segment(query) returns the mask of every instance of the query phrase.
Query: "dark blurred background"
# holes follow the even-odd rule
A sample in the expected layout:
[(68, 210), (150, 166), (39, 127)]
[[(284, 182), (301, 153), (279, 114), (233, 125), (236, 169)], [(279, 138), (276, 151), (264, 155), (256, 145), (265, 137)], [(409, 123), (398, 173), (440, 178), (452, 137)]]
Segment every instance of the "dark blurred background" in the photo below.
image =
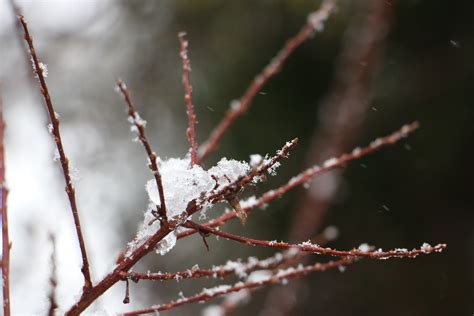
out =
[[(319, 156), (317, 144), (331, 147), (318, 132), (334, 127), (328, 138), (340, 141), (334, 156), (394, 131), (404, 124), (418, 119), (422, 127), (410, 137), (397, 144), (348, 165), (343, 172), (337, 172), (337, 183), (318, 225), (302, 242), (331, 224), (339, 229), (339, 238), (329, 246), (348, 250), (365, 242), (386, 249), (397, 247), (416, 248), (424, 242), (449, 244), (446, 252), (417, 258), (380, 261), (363, 260), (341, 272), (329, 271), (308, 276), (292, 297), (294, 307), (289, 315), (471, 315), (474, 311), (474, 166), (474, 112), (470, 94), (474, 80), (474, 1), (442, 1), (423, 0), (377, 1), (340, 1), (337, 12), (330, 17), (323, 30), (296, 50), (277, 77), (271, 80), (255, 98), (253, 104), (224, 137), (219, 148), (204, 164), (209, 167), (223, 156), (246, 161), (251, 153), (272, 153), (289, 139), (298, 136), (301, 142), (274, 176), (254, 193), (258, 194), (283, 183), (309, 165), (330, 157)], [(224, 114), (231, 100), (238, 99), (255, 75), (268, 63), (285, 41), (300, 29), (310, 12), (318, 8), (320, 1), (142, 1), (16, 1), (28, 20), (41, 60), (49, 66), (49, 87), (61, 119), (66, 148), (82, 176), (77, 186), (87, 242), (90, 246), (96, 279), (109, 270), (118, 251), (133, 237), (148, 203), (143, 185), (150, 177), (141, 147), (132, 142), (122, 100), (113, 90), (115, 78), (122, 77), (131, 89), (140, 114), (148, 121), (147, 129), (151, 142), (161, 157), (183, 156), (187, 153), (185, 104), (183, 100), (182, 69), (176, 33), (186, 30), (192, 69), (193, 99), (198, 120), (197, 139), (201, 144)], [(40, 259), (45, 273), (27, 273), (26, 260), (47, 256), (46, 231), (70, 225), (69, 214), (61, 208), (65, 205), (60, 175), (51, 158), (53, 150), (45, 128), (46, 116), (22, 48), (8, 0), (1, 6), (2, 82), (7, 125), (7, 167), (11, 194), (13, 302), (19, 312), (42, 312), (46, 303), (42, 294), (28, 300), (28, 308), (19, 302), (32, 284), (47, 290), (47, 260)], [(198, 236), (183, 240), (166, 256), (150, 254), (136, 271), (179, 270), (197, 263), (202, 267), (252, 255), (263, 258), (273, 252), (209, 238), (211, 251), (207, 253)], [(255, 238), (293, 240), (299, 228), (295, 215), (308, 191), (302, 188), (271, 204), (265, 211), (253, 212), (244, 228), (238, 222), (226, 224), (225, 229)], [(178, 297), (179, 290), (188, 295), (216, 283), (213, 279), (200, 282), (185, 280), (178, 282), (132, 284), (132, 307), (144, 307)], [(367, 31), (378, 32), (374, 55), (344, 64), (368, 34), (358, 32), (373, 18), (375, 2), (389, 6), (382, 20)], [(354, 119), (339, 124), (328, 106), (341, 106), (333, 96), (337, 88), (345, 93), (363, 80), (358, 98), (346, 93), (346, 103), (361, 110)], [(236, 308), (230, 315), (256, 315), (271, 304), (268, 288), (254, 293), (250, 301)], [(75, 270), (76, 288), (61, 285), (79, 264), (78, 257), (72, 267), (65, 265), (59, 281), (60, 300), (66, 308), (80, 288), (80, 277)], [(122, 284), (94, 308), (111, 312), (132, 308), (119, 305), (124, 292)], [(40, 220), (47, 211), (52, 220), (59, 215), (50, 210), (50, 200), (59, 199), (57, 210), (65, 213), (65, 225), (49, 220)], [(200, 304), (170, 311), (169, 315), (194, 315), (205, 306)], [(75, 250), (74, 236), (66, 231), (57, 254), (62, 257), (61, 246)], [(355, 72), (363, 74), (342, 86), (337, 85)], [(207, 214), (219, 215), (219, 208)]]

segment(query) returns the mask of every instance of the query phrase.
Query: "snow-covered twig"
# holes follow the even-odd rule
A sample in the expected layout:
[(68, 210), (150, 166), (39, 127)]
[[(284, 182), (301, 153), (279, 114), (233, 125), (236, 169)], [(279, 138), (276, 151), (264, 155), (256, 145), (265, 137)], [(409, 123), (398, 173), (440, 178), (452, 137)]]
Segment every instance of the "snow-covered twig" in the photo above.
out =
[(131, 99), (131, 94), (124, 82), (120, 78), (117, 82), (117, 86), (127, 105), (128, 110), (129, 120), (134, 127), (140, 141), (145, 149), (148, 156), (149, 162), (149, 167), (153, 174), (157, 186), (160, 199), (160, 205), (157, 205), (157, 209), (158, 215), (161, 221), (165, 224), (167, 223), (166, 203), (165, 202), (164, 191), (160, 172), (156, 161), (157, 157), (156, 153), (152, 150), (145, 133), (145, 127), (146, 121), (143, 120), (136, 111), (133, 103)]
[(253, 100), (255, 96), (269, 80), (281, 71), (283, 65), (295, 50), (304, 42), (310, 38), (316, 32), (322, 30), (325, 22), (334, 10), (336, 0), (325, 0), (322, 4), (319, 10), (308, 15), (307, 22), (295, 36), (287, 40), (283, 47), (263, 70), (263, 71), (254, 78), (250, 85), (244, 93), (240, 100), (232, 102), (224, 117), (212, 132), (207, 141), (203, 144), (199, 150), (198, 163), (202, 162), (210, 153), (217, 149), (219, 141), (225, 133), (239, 116), (246, 112)]
[(286, 253), (284, 254), (278, 252), (272, 256), (264, 259), (258, 259), (254, 257), (249, 257), (246, 262), (238, 261), (227, 261), (225, 265), (214, 266), (210, 269), (202, 269), (196, 265), (187, 270), (173, 273), (168, 272), (148, 273), (131, 272), (122, 274), (123, 279), (129, 279), (135, 282), (142, 280), (162, 281), (167, 280), (196, 279), (205, 277), (220, 278), (224, 278), (231, 275), (235, 275), (241, 278), (248, 277), (246, 276), (255, 270), (268, 269), (272, 270), (289, 261), (295, 258), (297, 252)]
[(44, 71), (44, 64), (40, 63), (34, 48), (33, 41), (28, 29), (27, 23), (23, 16), (19, 16), (18, 18), (23, 28), (24, 34), (24, 38), (28, 45), (34, 73), (35, 73), (40, 85), (40, 90), (45, 102), (51, 123), (51, 130), (59, 155), (59, 159), (61, 164), (66, 185), (65, 191), (67, 193), (74, 221), (77, 236), (80, 248), (82, 259), (82, 266), (81, 270), (84, 277), (84, 292), (87, 292), (92, 285), (88, 258), (85, 243), (83, 236), (75, 195), (75, 190), (73, 186), (70, 173), (69, 160), (66, 155), (63, 146), (60, 132), (58, 115), (54, 109), (45, 79)]
[(188, 140), (190, 144), (191, 167), (197, 163), (197, 147), (195, 127), (196, 121), (196, 117), (194, 113), (192, 98), (192, 87), (190, 83), (189, 75), (190, 69), (190, 61), (188, 55), (187, 46), (188, 48), (188, 42), (185, 38), (186, 34), (185, 32), (179, 32), (178, 36), (180, 43), (180, 55), (182, 59), (183, 67), (183, 82), (185, 89), (185, 95), (184, 97), (187, 108), (188, 122), (188, 128), (186, 132)]

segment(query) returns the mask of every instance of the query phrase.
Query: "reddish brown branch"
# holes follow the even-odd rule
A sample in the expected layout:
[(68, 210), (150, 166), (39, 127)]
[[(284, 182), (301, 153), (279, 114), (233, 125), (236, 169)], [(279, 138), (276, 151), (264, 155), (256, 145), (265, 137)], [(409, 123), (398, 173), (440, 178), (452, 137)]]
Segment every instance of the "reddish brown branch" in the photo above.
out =
[[(250, 205), (242, 208), (243, 212), (249, 213), (254, 209), (265, 205), (281, 197), (292, 189), (301, 185), (307, 182), (315, 176), (333, 169), (343, 167), (349, 162), (360, 158), (376, 151), (385, 146), (393, 144), (407, 136), (419, 127), (419, 122), (414, 122), (404, 126), (399, 130), (387, 136), (375, 140), (368, 146), (361, 148), (356, 148), (350, 153), (344, 154), (337, 158), (328, 159), (320, 166), (316, 165), (299, 174), (291, 179), (285, 184), (276, 189), (271, 190), (262, 195), (259, 199)], [(209, 227), (221, 226), (230, 219), (236, 217), (236, 213), (231, 211), (216, 218), (203, 225)], [(182, 232), (178, 236), (179, 239), (195, 233), (195, 230), (190, 230)]]
[(239, 282), (233, 285), (223, 285), (208, 289), (204, 289), (202, 292), (190, 297), (182, 298), (169, 303), (130, 312), (123, 314), (128, 316), (159, 312), (169, 310), (184, 305), (199, 302), (203, 302), (208, 301), (214, 298), (243, 290), (250, 290), (273, 284), (279, 283), (285, 280), (300, 277), (312, 272), (321, 271), (348, 265), (354, 262), (354, 258), (345, 258), (336, 261), (332, 261), (325, 263), (318, 263), (304, 267), (292, 268), (280, 271), (275, 274), (254, 282)]
[(99, 297), (116, 283), (122, 279), (122, 273), (129, 270), (132, 267), (147, 254), (152, 251), (153, 251), (157, 244), (171, 232), (170, 227), (161, 226), (161, 228), (128, 256), (124, 256), (113, 270), (107, 275), (96, 285), (86, 292), (84, 292), (80, 299), (66, 312), (66, 315), (78, 315), (94, 302)]
[(188, 123), (188, 128), (186, 132), (188, 140), (190, 144), (191, 163), (191, 167), (197, 163), (197, 147), (195, 127), (196, 121), (196, 117), (194, 113), (192, 98), (192, 87), (190, 83), (189, 75), (190, 69), (190, 61), (188, 57), (188, 53), (187, 49), (188, 45), (188, 41), (185, 39), (186, 33), (181, 31), (178, 36), (180, 43), (180, 55), (182, 59), (183, 65), (183, 82), (185, 89), (185, 95), (184, 99), (187, 107)]
[(285, 62), (294, 51), (298, 47), (315, 33), (313, 32), (322, 30), (324, 23), (335, 8), (335, 0), (325, 0), (322, 4), (319, 10), (312, 13), (308, 16), (307, 22), (296, 35), (288, 40), (283, 47), (264, 69), (261, 73), (257, 75), (239, 100), (231, 104), (224, 117), (218, 125), (212, 132), (207, 141), (200, 148), (197, 163), (202, 162), (210, 153), (216, 149), (221, 138), (239, 116), (246, 112), (256, 95), (270, 79), (280, 72)]
[(19, 16), (19, 20), (22, 25), (24, 33), (24, 38), (28, 45), (30, 54), (33, 64), (33, 70), (37, 77), (40, 85), (40, 90), (45, 102), (50, 119), (52, 128), (51, 132), (54, 138), (59, 155), (60, 160), (66, 185), (65, 189), (68, 196), (75, 225), (76, 232), (79, 243), (83, 263), (81, 268), (84, 278), (84, 291), (87, 291), (92, 285), (86, 248), (81, 227), (79, 215), (76, 202), (75, 190), (72, 184), (69, 167), (69, 161), (65, 153), (61, 138), (58, 116), (54, 109), (44, 75), (43, 70), (44, 66), (39, 61), (33, 45), (33, 40), (29, 33), (26, 21), (23, 16)]
[(340, 257), (344, 257), (348, 256), (353, 257), (362, 257), (374, 259), (386, 259), (396, 257), (407, 257), (414, 258), (422, 254), (428, 254), (434, 252), (439, 252), (443, 250), (447, 247), (446, 244), (439, 244), (433, 247), (426, 243), (419, 249), (414, 249), (410, 251), (406, 249), (397, 249), (386, 251), (382, 251), (381, 249), (374, 251), (369, 251), (363, 248), (355, 249), (344, 251), (328, 248), (321, 247), (310, 242), (305, 242), (298, 244), (293, 244), (284, 242), (270, 241), (255, 239), (229, 233), (214, 229), (189, 221), (182, 225), (189, 228), (198, 229), (203, 232), (211, 234), (230, 240), (242, 243), (246, 245), (256, 246), (280, 249), (297, 249), (304, 252)]
[(1, 93), (0, 89), (0, 170), (1, 204), (2, 228), (2, 260), (1, 262), (2, 272), (3, 307), (4, 315), (10, 316), (10, 280), (9, 276), (10, 266), (10, 248), (8, 220), (7, 202), (8, 190), (6, 186), (5, 169), (5, 158), (4, 137), (5, 125), (3, 117), (3, 101)]
[(138, 133), (138, 138), (144, 147), (148, 156), (149, 160), (149, 167), (153, 174), (157, 185), (160, 201), (160, 206), (157, 206), (158, 210), (158, 214), (163, 224), (167, 223), (166, 205), (165, 202), (164, 192), (161, 175), (156, 161), (157, 157), (156, 153), (152, 150), (145, 133), (145, 126), (146, 122), (142, 119), (136, 111), (133, 103), (131, 99), (131, 94), (124, 82), (120, 78), (117, 82), (117, 86), (127, 105), (129, 118), (130, 121), (136, 129), (137, 135)]

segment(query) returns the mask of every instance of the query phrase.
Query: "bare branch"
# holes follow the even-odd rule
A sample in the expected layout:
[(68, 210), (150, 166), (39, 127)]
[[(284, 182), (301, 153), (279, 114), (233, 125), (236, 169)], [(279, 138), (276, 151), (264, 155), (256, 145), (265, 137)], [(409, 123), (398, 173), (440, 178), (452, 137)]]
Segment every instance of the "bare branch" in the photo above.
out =
[(298, 47), (307, 40), (317, 31), (321, 31), (325, 22), (334, 10), (336, 0), (325, 0), (322, 4), (319, 10), (309, 14), (307, 22), (296, 35), (288, 40), (283, 47), (264, 69), (261, 73), (256, 76), (239, 101), (232, 102), (224, 117), (218, 125), (212, 132), (207, 141), (203, 144), (199, 150), (198, 163), (202, 162), (209, 154), (217, 148), (220, 140), (237, 118), (247, 111), (255, 96), (271, 78), (280, 72), (284, 64), (294, 51)]
[(149, 167), (153, 174), (156, 182), (160, 199), (160, 206), (157, 206), (157, 211), (162, 223), (166, 225), (167, 221), (166, 205), (165, 201), (164, 192), (161, 175), (156, 161), (157, 157), (156, 153), (152, 150), (145, 133), (145, 122), (139, 115), (137, 111), (136, 113), (135, 107), (131, 99), (131, 94), (124, 82), (120, 78), (117, 81), (117, 86), (127, 105), (128, 109), (128, 113), (130, 122), (135, 126), (138, 136), (138, 138), (144, 147), (148, 156), (149, 160)]
[(87, 291), (92, 285), (86, 248), (81, 227), (79, 215), (76, 202), (75, 191), (71, 179), (69, 167), (69, 161), (65, 153), (61, 138), (58, 115), (56, 113), (53, 106), (43, 71), (44, 65), (40, 63), (33, 45), (33, 40), (29, 32), (26, 21), (23, 16), (18, 16), (19, 20), (22, 25), (24, 33), (24, 38), (28, 45), (33, 66), (33, 70), (37, 77), (40, 85), (40, 90), (45, 102), (50, 119), (52, 128), (51, 132), (57, 147), (66, 185), (65, 189), (68, 196), (75, 225), (76, 232), (79, 243), (83, 263), (81, 268), (84, 278), (84, 291)]
[(185, 89), (185, 97), (184, 97), (187, 108), (188, 122), (188, 128), (186, 132), (188, 140), (190, 144), (191, 163), (191, 167), (195, 164), (197, 164), (197, 147), (195, 127), (196, 121), (196, 117), (194, 113), (192, 98), (192, 87), (190, 83), (189, 75), (190, 69), (190, 61), (188, 57), (187, 46), (188, 48), (188, 42), (185, 38), (186, 34), (185, 32), (179, 32), (178, 36), (180, 43), (180, 55), (182, 59), (183, 65), (183, 82)]

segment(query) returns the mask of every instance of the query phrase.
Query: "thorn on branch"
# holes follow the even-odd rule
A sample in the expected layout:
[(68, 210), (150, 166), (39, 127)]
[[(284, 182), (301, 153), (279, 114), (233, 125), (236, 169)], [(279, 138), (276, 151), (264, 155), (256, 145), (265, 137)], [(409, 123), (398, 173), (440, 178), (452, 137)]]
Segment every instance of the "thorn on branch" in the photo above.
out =
[(125, 296), (123, 300), (123, 304), (129, 304), (130, 302), (129, 282), (129, 278), (127, 278), (125, 279), (126, 285), (125, 292)]
[(209, 248), (209, 246), (206, 238), (210, 235), (209, 233), (205, 233), (201, 231), (200, 230), (200, 234), (202, 238), (204, 244), (205, 244), (207, 251), (211, 250)]
[(242, 225), (245, 225), (247, 217), (247, 213), (243, 210), (240, 204), (238, 197), (235, 194), (234, 196), (228, 197), (227, 200), (229, 203), (234, 209), (238, 218), (239, 218)]

